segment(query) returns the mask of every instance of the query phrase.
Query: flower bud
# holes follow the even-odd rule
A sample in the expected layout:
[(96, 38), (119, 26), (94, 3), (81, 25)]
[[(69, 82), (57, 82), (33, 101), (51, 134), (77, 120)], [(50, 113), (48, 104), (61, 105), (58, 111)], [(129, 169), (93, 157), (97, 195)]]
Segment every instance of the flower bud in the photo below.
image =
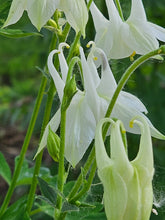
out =
[(60, 139), (58, 135), (51, 130), (50, 125), (49, 127), (49, 132), (47, 140), (47, 147), (49, 154), (55, 162), (58, 162), (59, 161), (59, 157), (60, 143)]
[(68, 108), (73, 97), (77, 91), (76, 83), (75, 79), (75, 75), (73, 75), (73, 77), (69, 80), (67, 82), (64, 88), (64, 94), (62, 104), (62, 108), (65, 110)]
[[(153, 197), (152, 180), (154, 171), (153, 162), (153, 156), (151, 138), (149, 126), (147, 122), (143, 117), (137, 117), (132, 120), (132, 122), (138, 124), (141, 130), (141, 137), (140, 142), (139, 151), (135, 159), (132, 161), (129, 160), (123, 141), (121, 132), (123, 128), (122, 122), (120, 121), (115, 122), (108, 118), (101, 120), (98, 124), (96, 131), (95, 143), (96, 149), (96, 158), (98, 169), (98, 174), (103, 184), (104, 188), (104, 202), (106, 215), (108, 220), (149, 220), (152, 208), (153, 201)], [(109, 157), (106, 152), (102, 136), (102, 127), (105, 122), (111, 122), (111, 128), (110, 147), (111, 145), (110, 154), (111, 156)]]

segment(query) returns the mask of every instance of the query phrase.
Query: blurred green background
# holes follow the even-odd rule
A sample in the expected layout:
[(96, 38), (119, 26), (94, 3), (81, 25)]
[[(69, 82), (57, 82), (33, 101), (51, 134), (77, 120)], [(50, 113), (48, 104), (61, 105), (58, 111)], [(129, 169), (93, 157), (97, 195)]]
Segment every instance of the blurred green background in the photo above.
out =
[[(36, 68), (37, 66), (43, 69), (47, 58), (51, 36), (51, 32), (44, 29), (42, 29), (41, 33), (43, 37), (38, 36), (16, 39), (0, 36), (0, 142), (0, 151), (4, 152), (5, 143), (3, 138), (9, 137), (6, 135), (11, 127), (19, 133), (25, 132), (27, 128), (33, 108), (38, 89), (42, 78), (42, 73)], [(156, 128), (165, 134), (165, 61), (161, 62), (156, 60), (150, 60), (139, 68), (131, 78), (125, 88), (125, 90), (135, 94), (144, 103), (148, 110), (148, 116)], [(155, 164), (155, 174), (153, 183), (156, 201), (160, 207), (157, 207), (159, 214), (158, 216), (152, 215), (151, 220), (165, 220), (165, 142), (153, 139), (153, 144)], [(148, 19), (150, 21), (165, 27), (165, 0), (146, 0), (143, 1)], [(121, 60), (112, 60), (110, 64), (116, 79), (118, 81), (123, 73), (130, 63), (129, 59), (125, 59)], [(29, 32), (36, 31), (29, 21), (26, 12), (20, 21), (16, 24), (11, 26), (11, 28), (19, 28)], [(133, 135), (128, 135), (129, 141), (130, 158), (134, 157), (137, 151), (137, 144), (140, 138)], [(12, 0), (0, 1), (0, 26), (2, 25), (9, 9), (9, 4)], [(84, 44), (94, 38), (93, 24), (91, 16), (87, 26), (87, 38), (81, 42)], [(44, 102), (43, 100), (40, 113), (37, 122), (34, 133), (36, 137), (39, 134), (42, 120), (44, 106)], [(129, 16), (130, 0), (121, 0), (121, 4), (124, 11), (125, 18)], [(104, 0), (94, 0), (102, 12), (107, 15), (105, 4)], [(10, 146), (17, 148), (17, 146), (13, 146), (13, 142)]]

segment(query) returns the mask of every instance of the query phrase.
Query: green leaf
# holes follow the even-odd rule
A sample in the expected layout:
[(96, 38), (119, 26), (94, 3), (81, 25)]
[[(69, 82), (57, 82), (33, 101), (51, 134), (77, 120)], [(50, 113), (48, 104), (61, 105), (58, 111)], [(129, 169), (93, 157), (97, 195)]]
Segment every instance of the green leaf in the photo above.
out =
[(21, 30), (17, 29), (0, 29), (0, 35), (11, 38), (19, 38), (33, 36), (42, 36), (41, 34), (34, 32), (32, 32), (28, 33), (30, 32), (25, 32)]
[(4, 155), (0, 152), (0, 174), (8, 184), (9, 186), (11, 182), (11, 171), (9, 166), (5, 159)]
[(25, 195), (9, 207), (1, 218), (1, 220), (10, 220), (8, 219), (13, 220), (29, 220), (30, 218), (28, 219), (26, 214), (25, 212), (25, 208), (27, 200), (27, 195)]
[(56, 203), (57, 193), (53, 187), (49, 185), (46, 181), (39, 177), (38, 178), (39, 184), (41, 191), (44, 197), (45, 196), (49, 201), (49, 202), (55, 205)]
[(62, 208), (62, 212), (69, 212), (67, 211), (71, 212), (75, 211), (79, 211), (79, 208), (76, 206), (67, 202), (66, 200), (63, 204)]

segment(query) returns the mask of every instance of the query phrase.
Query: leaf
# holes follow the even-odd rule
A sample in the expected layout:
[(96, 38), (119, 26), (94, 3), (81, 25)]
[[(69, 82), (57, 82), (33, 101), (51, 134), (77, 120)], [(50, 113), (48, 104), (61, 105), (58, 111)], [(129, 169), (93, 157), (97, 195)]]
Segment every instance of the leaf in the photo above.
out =
[(69, 212), (67, 211), (71, 212), (75, 211), (79, 211), (79, 208), (76, 206), (67, 202), (66, 200), (63, 204), (62, 208), (62, 212)]
[(9, 186), (11, 182), (11, 171), (9, 166), (5, 159), (4, 155), (0, 152), (0, 174), (8, 184)]
[(39, 177), (38, 178), (39, 184), (41, 191), (44, 197), (45, 196), (49, 201), (49, 202), (55, 205), (56, 203), (57, 193), (53, 187), (49, 185), (46, 181)]
[[(30, 218), (28, 219), (26, 214), (25, 213), (25, 209), (27, 199), (27, 195), (24, 196), (17, 201), (8, 208), (1, 218), (1, 220), (10, 220), (8, 219), (12, 220), (29, 220)], [(23, 215), (25, 214), (25, 216)]]
[(25, 32), (21, 30), (17, 29), (0, 29), (0, 35), (11, 38), (19, 38), (33, 36), (42, 36), (41, 34), (34, 32)]

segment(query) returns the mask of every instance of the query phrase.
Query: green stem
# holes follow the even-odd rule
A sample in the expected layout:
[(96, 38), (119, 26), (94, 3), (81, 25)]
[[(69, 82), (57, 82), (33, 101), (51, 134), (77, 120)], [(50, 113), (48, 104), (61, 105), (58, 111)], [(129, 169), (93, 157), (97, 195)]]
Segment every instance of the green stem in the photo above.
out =
[(71, 46), (67, 59), (67, 63), (69, 63), (72, 58), (73, 54), (78, 43), (80, 39), (81, 35), (81, 31), (79, 31), (74, 40), (74, 41)]
[(82, 175), (86, 176), (92, 163), (95, 158), (95, 148), (93, 147), (85, 164), (83, 170), (83, 174), (82, 173), (81, 172), (76, 182), (68, 196), (68, 200), (70, 201), (72, 199), (79, 189), (82, 183), (83, 177), (84, 176)]
[(125, 21), (122, 10), (120, 3), (120, 1), (119, 0), (115, 0), (116, 5), (120, 16), (123, 22), (124, 21)]
[(80, 198), (89, 190), (92, 183), (93, 179), (95, 175), (96, 169), (97, 167), (96, 160), (95, 158), (91, 169), (90, 172), (88, 179), (89, 180), (85, 183), (84, 184), (83, 188), (79, 191), (79, 193), (70, 200), (69, 201), (70, 203), (74, 203)]
[(37, 118), (41, 103), (44, 93), (47, 81), (47, 77), (46, 79), (43, 75), (42, 80), (40, 87), (35, 105), (28, 129), (26, 135), (21, 151), (20, 156), (17, 167), (15, 169), (10, 187), (9, 188), (3, 203), (1, 207), (0, 214), (0, 216), (2, 216), (6, 209), (9, 203), (14, 190), (17, 182), (18, 177), (20, 173), (21, 169), (24, 159), (32, 134), (35, 124)]
[[(106, 117), (110, 117), (111, 114), (114, 106), (119, 95), (119, 94), (128, 80), (129, 78), (132, 74), (139, 66), (150, 58), (156, 55), (160, 54), (165, 55), (165, 46), (161, 46), (160, 48), (145, 55), (138, 58), (125, 72), (120, 80), (113, 96), (106, 113), (105, 116)], [(78, 178), (76, 182), (68, 196), (68, 200), (73, 202), (73, 197), (75, 202), (75, 195), (81, 186), (82, 182), (82, 173), (81, 173)], [(92, 162), (95, 158), (95, 150), (94, 145), (93, 147), (90, 154), (84, 167), (85, 173), (86, 175), (88, 171), (92, 163)], [(109, 125), (105, 125), (103, 128), (103, 139), (105, 140), (106, 135)]]
[[(39, 174), (41, 164), (42, 160), (43, 151), (42, 150), (38, 156), (37, 155), (34, 171), (32, 181), (29, 194), (28, 195), (27, 207), (26, 208), (28, 213), (30, 213), (33, 203), (35, 195), (35, 191), (37, 186), (37, 177)], [(40, 136), (40, 140), (41, 140), (43, 133), (45, 129), (45, 128), (49, 121), (51, 110), (52, 105), (55, 91), (55, 89), (53, 81), (51, 80), (50, 88), (49, 88), (47, 101), (45, 109), (44, 117), (42, 127)]]
[[(61, 108), (61, 121), (60, 136), (60, 140), (61, 140), (60, 144), (59, 161), (58, 175), (57, 184), (59, 192), (63, 193), (64, 179), (65, 170), (64, 169), (64, 160), (65, 144), (65, 133), (66, 117), (66, 110), (63, 110), (63, 108)], [(57, 197), (56, 209), (57, 207), (58, 211), (55, 210), (55, 219), (59, 219), (59, 214), (62, 207), (62, 198), (59, 194)]]
[(87, 10), (89, 11), (91, 5), (93, 1), (94, 0), (90, 0), (87, 5)]
[[(42, 160), (43, 151), (42, 150), (38, 156), (37, 156), (34, 170), (31, 187), (30, 190), (27, 203), (27, 207), (26, 208), (28, 213), (30, 213), (33, 203), (35, 195), (35, 193), (37, 185), (37, 177), (39, 173)], [(41, 140), (43, 133), (47, 124), (48, 124), (51, 110), (53, 100), (55, 91), (53, 80), (51, 80), (46, 106), (44, 116), (41, 132), (40, 139)], [(68, 33), (70, 29), (70, 25), (68, 23), (68, 25), (66, 24), (60, 39), (59, 41), (61, 42), (66, 40)], [(50, 47), (50, 51), (55, 48), (57, 42), (57, 38), (56, 35), (53, 35), (52, 40)], [(58, 59), (57, 62), (55, 64), (56, 68), (58, 69), (59, 64)]]

